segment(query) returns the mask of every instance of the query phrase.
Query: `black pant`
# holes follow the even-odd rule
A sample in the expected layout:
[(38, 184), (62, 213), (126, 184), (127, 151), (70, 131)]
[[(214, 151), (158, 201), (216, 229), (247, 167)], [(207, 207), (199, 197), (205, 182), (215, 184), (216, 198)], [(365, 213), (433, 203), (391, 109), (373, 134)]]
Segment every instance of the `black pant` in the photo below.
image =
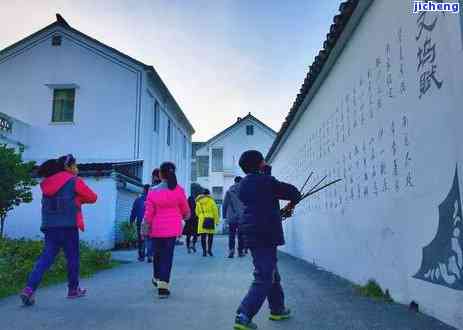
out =
[(229, 225), (229, 251), (231, 252), (235, 250), (235, 239), (237, 235), (238, 237), (238, 251), (240, 254), (243, 253), (243, 248), (244, 250), (243, 243), (243, 239), (241, 234), (239, 231), (238, 224), (236, 223), (232, 223), (230, 224)]
[[(204, 252), (212, 252), (213, 239), (214, 235), (215, 234), (201, 234), (201, 243), (203, 251)], [(207, 245), (206, 242), (206, 238), (207, 240)]]
[(170, 277), (173, 261), (174, 251), (176, 238), (175, 237), (171, 238), (153, 238), (153, 248), (154, 252), (153, 265), (153, 278), (169, 283)]
[[(194, 247), (196, 245), (197, 241), (197, 234), (195, 233), (191, 234), (187, 234), (186, 237), (186, 244), (187, 248), (190, 248), (192, 246)], [(191, 237), (193, 237), (192, 244), (191, 246)]]

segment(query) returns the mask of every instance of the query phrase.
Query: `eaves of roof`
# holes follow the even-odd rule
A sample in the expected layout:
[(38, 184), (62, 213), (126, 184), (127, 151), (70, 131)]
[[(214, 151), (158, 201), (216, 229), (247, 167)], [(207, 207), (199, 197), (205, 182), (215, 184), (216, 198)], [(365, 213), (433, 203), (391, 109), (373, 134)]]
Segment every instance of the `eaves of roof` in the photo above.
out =
[(250, 119), (258, 123), (275, 135), (277, 134), (273, 129), (258, 119), (250, 113), (249, 114), (242, 118), (241, 118), (233, 124), (217, 134), (204, 143), (204, 145), (207, 145), (221, 137), (229, 132), (239, 125), (241, 125), (243, 121)]
[(341, 3), (339, 9), (340, 13), (334, 16), (332, 24), (321, 49), (311, 65), (304, 81), (296, 98), (277, 135), (275, 140), (266, 156), (266, 161), (270, 162), (277, 151), (283, 143), (299, 118), (307, 107), (338, 58), (349, 38), (352, 34), (356, 26), (365, 12), (374, 0), (348, 0)]

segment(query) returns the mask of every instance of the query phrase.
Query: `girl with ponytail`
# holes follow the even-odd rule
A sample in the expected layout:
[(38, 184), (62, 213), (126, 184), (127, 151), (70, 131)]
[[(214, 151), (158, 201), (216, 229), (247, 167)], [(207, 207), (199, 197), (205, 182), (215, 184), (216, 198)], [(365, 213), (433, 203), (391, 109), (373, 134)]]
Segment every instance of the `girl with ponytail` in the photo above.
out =
[(28, 278), (27, 285), (20, 294), (23, 304), (27, 306), (33, 305), (35, 301), (35, 293), (45, 273), (52, 265), (60, 250), (64, 250), (67, 261), (68, 281), (68, 298), (72, 299), (84, 296), (87, 291), (79, 286), (79, 265), (80, 261), (79, 242), (79, 230), (84, 231), (84, 224), (82, 212), (82, 204), (96, 203), (97, 196), (85, 183), (82, 179), (77, 176), (78, 170), (76, 159), (70, 154), (56, 159), (47, 160), (38, 168), (38, 175), (44, 178), (40, 184), (43, 195), (41, 213), (42, 217), (41, 230), (44, 234), (44, 246), (43, 251)]
[(190, 217), (190, 211), (184, 189), (178, 184), (175, 172), (175, 165), (171, 162), (165, 162), (160, 167), (160, 175), (161, 183), (154, 187), (148, 194), (145, 204), (145, 210), (144, 221), (148, 229), (149, 236), (152, 238), (154, 255), (153, 262), (153, 283), (158, 289), (159, 298), (166, 298), (170, 295), (169, 284), (173, 260), (174, 250), (176, 238), (182, 234), (182, 220), (186, 219)]

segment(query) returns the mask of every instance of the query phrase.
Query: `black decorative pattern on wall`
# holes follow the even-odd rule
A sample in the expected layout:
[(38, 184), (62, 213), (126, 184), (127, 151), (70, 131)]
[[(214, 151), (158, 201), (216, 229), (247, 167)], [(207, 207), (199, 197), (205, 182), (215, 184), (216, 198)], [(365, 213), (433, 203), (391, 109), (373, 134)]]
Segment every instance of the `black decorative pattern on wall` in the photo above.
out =
[(412, 277), (435, 284), (445, 286), (457, 290), (463, 291), (463, 254), (462, 247), (463, 243), (462, 232), (462, 222), (461, 199), (459, 187), (458, 168), (455, 171), (453, 183), (450, 191), (445, 200), (439, 206), (439, 223), (437, 233), (431, 243), (423, 248), (423, 254), (421, 266), (417, 274)]

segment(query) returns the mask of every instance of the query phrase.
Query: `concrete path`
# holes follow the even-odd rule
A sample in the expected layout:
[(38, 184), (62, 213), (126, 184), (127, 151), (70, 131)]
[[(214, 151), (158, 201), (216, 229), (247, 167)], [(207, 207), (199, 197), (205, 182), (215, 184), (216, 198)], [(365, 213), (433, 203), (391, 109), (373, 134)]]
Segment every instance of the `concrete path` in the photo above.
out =
[[(252, 268), (250, 258), (236, 259), (225, 259), (226, 241), (222, 238), (216, 240), (215, 258), (203, 258), (199, 252), (195, 255), (186, 254), (184, 246), (177, 247), (172, 282), (172, 297), (167, 300), (159, 300), (154, 294), (151, 282), (151, 264), (135, 262), (135, 252), (119, 252), (114, 254), (116, 258), (134, 261), (118, 268), (100, 273), (89, 279), (83, 280), (83, 286), (89, 289), (89, 297), (72, 301), (64, 299), (66, 285), (60, 285), (40, 290), (37, 294), (37, 304), (31, 308), (21, 308), (18, 297), (11, 297), (0, 301), (0, 329), (11, 330), (65, 329), (70, 330), (79, 329), (120, 330), (138, 329), (187, 330), (232, 329), (235, 310), (250, 284)], [(320, 329), (453, 329), (434, 319), (408, 310), (405, 306), (377, 302), (356, 295), (348, 282), (296, 259), (283, 255), (279, 262), (287, 298), (287, 304), (294, 312), (294, 318), (283, 323), (273, 323), (267, 319), (268, 311), (265, 305), (255, 320), (260, 329), (270, 330), (277, 329), (299, 330)]]

